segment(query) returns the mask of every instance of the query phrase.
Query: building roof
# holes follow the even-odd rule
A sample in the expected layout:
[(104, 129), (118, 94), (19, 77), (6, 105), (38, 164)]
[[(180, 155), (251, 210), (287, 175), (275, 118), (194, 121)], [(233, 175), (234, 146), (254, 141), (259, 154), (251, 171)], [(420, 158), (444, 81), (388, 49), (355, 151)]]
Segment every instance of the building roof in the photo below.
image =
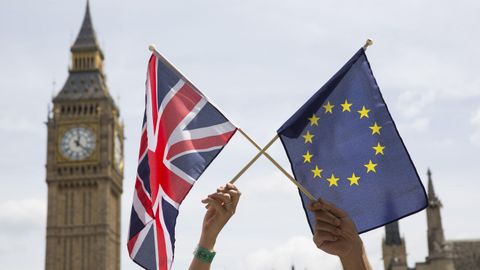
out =
[(446, 241), (447, 246), (450, 246), (452, 250), (455, 267), (455, 270), (467, 270), (480, 269), (480, 240), (463, 240), (459, 241)]
[(104, 76), (100, 72), (96, 71), (89, 72), (71, 72), (69, 76), (62, 89), (54, 99), (54, 102), (61, 101), (76, 100), (107, 99), (112, 100), (107, 87)]

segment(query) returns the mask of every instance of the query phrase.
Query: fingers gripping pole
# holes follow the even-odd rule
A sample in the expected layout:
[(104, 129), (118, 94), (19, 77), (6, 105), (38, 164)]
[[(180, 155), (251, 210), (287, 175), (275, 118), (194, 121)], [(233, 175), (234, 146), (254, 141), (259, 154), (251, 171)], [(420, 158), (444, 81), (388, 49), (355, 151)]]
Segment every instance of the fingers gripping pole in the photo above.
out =
[(292, 176), (275, 160), (265, 151), (279, 138), (278, 133), (262, 150), (256, 142), (252, 139), (241, 129), (237, 130), (251, 143), (260, 151), (250, 162), (247, 166), (244, 167), (243, 172), (241, 171), (232, 180), (231, 183), (233, 183), (232, 181), (236, 181), (257, 159), (262, 154), (268, 159), (294, 184), (298, 187), (300, 191), (306, 195), (310, 200), (315, 201), (315, 197), (307, 190)]

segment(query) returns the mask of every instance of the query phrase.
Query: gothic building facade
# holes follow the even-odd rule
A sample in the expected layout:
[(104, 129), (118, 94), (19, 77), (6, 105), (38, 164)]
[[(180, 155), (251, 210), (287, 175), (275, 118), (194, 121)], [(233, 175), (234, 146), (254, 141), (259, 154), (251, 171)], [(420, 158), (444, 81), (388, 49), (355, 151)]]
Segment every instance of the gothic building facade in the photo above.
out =
[(398, 222), (391, 223), (385, 226), (386, 234), (382, 244), (384, 265), (385, 270), (480, 270), (480, 240), (458, 240), (452, 241), (446, 240), (444, 235), (440, 210), (442, 205), (434, 190), (432, 179), (432, 175), (429, 169), (428, 174), (428, 199), (429, 205), (427, 209), (427, 230), (428, 252), (425, 262), (417, 262), (413, 268), (409, 268), (407, 264), (407, 252), (404, 239), (400, 235)]
[(69, 75), (63, 87), (53, 99), (53, 110), (47, 120), (47, 150), (46, 181), (48, 188), (48, 197), (45, 270), (103, 269), (120, 270), (120, 212), (123, 176), (123, 126), (119, 119), (119, 110), (109, 92), (103, 70), (104, 55), (98, 43), (91, 19), (88, 1), (84, 18), (79, 34), (71, 48), (71, 63), (69, 69)]

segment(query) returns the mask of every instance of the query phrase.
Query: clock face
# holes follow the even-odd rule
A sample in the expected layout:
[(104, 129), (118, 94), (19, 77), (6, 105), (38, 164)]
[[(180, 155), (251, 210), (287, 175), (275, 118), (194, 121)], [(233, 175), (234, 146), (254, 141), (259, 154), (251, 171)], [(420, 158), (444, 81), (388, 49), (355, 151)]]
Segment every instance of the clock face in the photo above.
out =
[(78, 161), (83, 160), (90, 156), (95, 148), (96, 140), (95, 136), (91, 129), (84, 127), (75, 127), (66, 131), (63, 136), (60, 142), (60, 148), (62, 155), (70, 160)]
[(123, 149), (120, 136), (118, 133), (115, 133), (114, 146), (114, 161), (118, 168), (122, 169), (123, 167)]

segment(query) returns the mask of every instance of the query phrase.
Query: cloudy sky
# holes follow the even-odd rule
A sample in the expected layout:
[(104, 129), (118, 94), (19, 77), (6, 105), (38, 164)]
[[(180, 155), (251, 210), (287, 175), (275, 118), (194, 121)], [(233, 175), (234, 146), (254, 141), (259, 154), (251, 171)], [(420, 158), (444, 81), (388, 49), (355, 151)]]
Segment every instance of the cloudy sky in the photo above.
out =
[[(135, 1), (90, 0), (94, 26), (106, 57), (105, 68), (111, 93), (119, 103), (126, 128), (126, 162), (122, 208), (122, 269), (140, 269), (129, 260), (125, 245), (135, 172), (143, 104), (146, 63), (149, 56), (147, 45), (153, 43), (233, 120), (262, 145), (275, 135), (274, 131), (361, 47), (367, 38), (373, 38), (374, 44), (367, 53), (382, 92), (424, 183), (428, 166), (432, 169), (436, 190), (444, 204), (443, 213), (446, 236), (450, 239), (479, 238), (480, 217), (472, 204), (478, 193), (478, 168), (480, 145), (480, 39), (478, 34), (480, 2), (464, 0), (347, 1), (267, 0), (190, 0), (174, 1), (146, 0)], [(47, 106), (66, 80), (68, 73), (69, 49), (77, 34), (84, 14), (85, 0), (0, 1), (0, 244), (0, 261), (4, 269), (44, 269), (46, 198), (45, 170)], [(315, 249), (295, 187), (267, 161), (261, 158), (237, 183), (243, 194), (237, 214), (226, 227), (217, 243), (214, 269), (287, 269), (293, 263), (300, 269), (338, 269), (338, 260)], [(182, 205), (177, 227), (176, 259), (174, 269), (186, 269), (199, 236), (203, 210), (200, 199), (231, 178), (256, 151), (238, 134), (201, 178)], [(427, 256), (425, 211), (400, 221), (402, 235), (406, 237), (410, 265)], [(381, 242), (385, 230), (379, 229), (362, 235), (371, 262), (375, 269), (382, 269)], [(281, 146), (278, 142), (269, 152), (286, 167), (290, 167)]]

